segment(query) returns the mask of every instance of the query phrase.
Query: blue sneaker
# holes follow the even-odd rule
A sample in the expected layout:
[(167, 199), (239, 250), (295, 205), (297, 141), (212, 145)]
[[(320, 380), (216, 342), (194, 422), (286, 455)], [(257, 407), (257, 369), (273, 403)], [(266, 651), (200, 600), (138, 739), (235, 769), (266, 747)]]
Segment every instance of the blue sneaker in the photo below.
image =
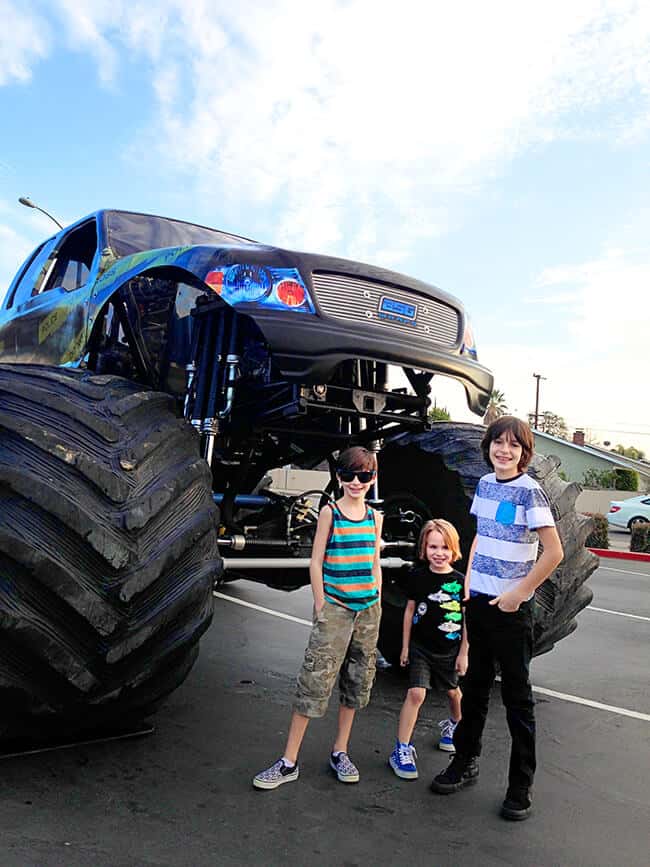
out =
[(376, 655), (376, 670), (387, 670), (392, 668), (392, 664), (383, 656), (379, 650), (377, 650)]
[(439, 722), (438, 724), (441, 729), (441, 736), (438, 742), (438, 748), (443, 751), (454, 753), (456, 752), (453, 740), (454, 733), (458, 723), (453, 721), (452, 719), (446, 719)]
[(396, 741), (396, 745), (388, 760), (390, 766), (398, 777), (409, 780), (418, 779), (418, 773), (415, 761), (417, 757), (416, 750), (412, 744), (406, 744)]

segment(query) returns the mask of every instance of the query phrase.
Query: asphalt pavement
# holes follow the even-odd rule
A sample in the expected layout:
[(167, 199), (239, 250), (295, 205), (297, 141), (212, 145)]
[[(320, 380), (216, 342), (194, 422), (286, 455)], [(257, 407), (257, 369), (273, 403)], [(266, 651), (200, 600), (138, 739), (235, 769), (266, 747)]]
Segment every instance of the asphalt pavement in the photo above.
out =
[(611, 524), (608, 528), (608, 540), (610, 550), (622, 552), (629, 552), (630, 550), (631, 533), (628, 529), (616, 527)]
[(610, 525), (608, 529), (608, 540), (610, 549), (615, 551), (630, 552), (630, 546), (631, 532), (627, 529), (615, 527)]
[(580, 614), (578, 631), (533, 663), (532, 679), (537, 688), (539, 763), (533, 816), (525, 823), (505, 823), (497, 813), (504, 793), (508, 746), (504, 715), (496, 688), (485, 735), (479, 785), (446, 798), (429, 793), (428, 784), (448, 759), (434, 748), (438, 720), (446, 716), (443, 696), (431, 696), (425, 705), (415, 734), (420, 780), (399, 781), (386, 765), (406, 684), (398, 671), (379, 672), (370, 707), (358, 715), (350, 751), (363, 776), (358, 786), (339, 784), (326, 765), (337, 713), (334, 699), (325, 719), (311, 724), (303, 747), (300, 779), (268, 793), (253, 790), (250, 778), (280, 755), (286, 734), (293, 683), (307, 637), (311, 603), (308, 589), (285, 595), (246, 581), (225, 586), (216, 600), (215, 618), (192, 674), (156, 716), (153, 736), (3, 760), (1, 815), (3, 833), (0, 854), (2, 867), (88, 867), (239, 865), (462, 865), (545, 865), (647, 865), (650, 819), (649, 772), (650, 708), (648, 656), (650, 629), (650, 564), (609, 560), (591, 577), (594, 605)]

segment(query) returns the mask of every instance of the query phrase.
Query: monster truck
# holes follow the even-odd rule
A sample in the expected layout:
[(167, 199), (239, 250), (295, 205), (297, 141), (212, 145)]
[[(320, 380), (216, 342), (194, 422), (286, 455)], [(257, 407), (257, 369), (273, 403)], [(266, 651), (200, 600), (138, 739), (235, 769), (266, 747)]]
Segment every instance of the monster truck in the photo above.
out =
[[(391, 621), (400, 618), (399, 568), (410, 559), (421, 522), (435, 513), (459, 525), (465, 553), (473, 530), (467, 504), (481, 472), (478, 425), (432, 425), (428, 419), (432, 376), (438, 373), (462, 382), (472, 411), (483, 413), (493, 384), (490, 373), (479, 365), (463, 307), (454, 298), (416, 279), (355, 262), (285, 250), (186, 222), (124, 211), (100, 210), (40, 244), (18, 271), (0, 309), (0, 736), (78, 730), (149, 714), (187, 675), (212, 616), (214, 584), (243, 574), (284, 590), (303, 585), (318, 505), (335, 491), (335, 453), (355, 442), (381, 451), (380, 486), (373, 494), (385, 512), (386, 584), (383, 644), (389, 652)], [(537, 593), (536, 650), (544, 651), (573, 628), (575, 615), (591, 598), (582, 583), (594, 566), (583, 545), (589, 524), (572, 509), (578, 487), (560, 482), (553, 461), (538, 459), (533, 468), (553, 499), (566, 551), (565, 561)], [(287, 496), (268, 487), (267, 470), (286, 465), (311, 469), (325, 462), (331, 467), (327, 490)], [(392, 382), (393, 370), (402, 368), (402, 382)]]

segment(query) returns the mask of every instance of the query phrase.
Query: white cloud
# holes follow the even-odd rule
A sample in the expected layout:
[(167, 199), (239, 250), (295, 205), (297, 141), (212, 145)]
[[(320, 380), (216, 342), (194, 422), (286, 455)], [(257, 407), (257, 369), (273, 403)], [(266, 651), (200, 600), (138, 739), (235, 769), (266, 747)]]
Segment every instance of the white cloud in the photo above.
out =
[(576, 292), (570, 291), (568, 292), (561, 292), (552, 294), (546, 293), (539, 295), (527, 297), (523, 299), (523, 303), (534, 305), (550, 305), (555, 306), (561, 304), (566, 305), (570, 305), (577, 301), (578, 296)]
[(36, 244), (30, 244), (29, 240), (10, 226), (0, 222), (0, 304), (1, 304), (18, 266)]
[[(650, 259), (640, 260), (637, 254), (618, 249), (607, 252), (600, 258), (589, 262), (563, 265), (545, 271), (539, 282), (566, 289), (572, 299), (571, 318), (566, 319), (562, 293), (556, 297), (557, 308), (544, 327), (552, 331), (546, 344), (505, 343), (482, 343), (481, 361), (494, 370), (496, 387), (505, 392), (511, 409), (516, 409), (522, 417), (534, 409), (535, 389), (534, 372), (547, 377), (540, 386), (541, 408), (562, 415), (573, 426), (596, 429), (600, 437), (612, 440), (640, 446), (650, 453), (650, 406), (647, 401), (644, 378), (648, 365), (648, 336), (650, 332), (650, 310), (647, 300), (650, 283)], [(561, 328), (566, 328), (569, 338), (559, 347), (551, 344)], [(627, 433), (616, 433), (623, 429), (619, 420), (625, 420)]]
[(42, 241), (52, 235), (53, 229), (51, 221), (39, 212), (22, 208), (5, 200), (0, 199), (0, 304), (4, 298), (6, 292), (18, 268), (30, 252)]
[(579, 351), (614, 353), (621, 360), (621, 352), (628, 354), (639, 350), (647, 352), (647, 339), (650, 332), (650, 309), (646, 302), (650, 285), (650, 261), (637, 261), (621, 250), (612, 250), (599, 260), (553, 269), (554, 276), (552, 285), (562, 285), (575, 287), (569, 295), (575, 303), (575, 317), (569, 325), (569, 330)]
[(0, 33), (0, 87), (12, 81), (25, 82), (30, 79), (32, 65), (48, 54), (48, 28), (43, 19), (27, 6), (13, 2), (13, 0), (0, 0), (0, 19), (3, 23)]
[[(163, 0), (150, 4), (135, 0), (87, 0), (82, 9), (72, 0), (58, 0), (71, 45), (92, 52), (104, 80), (120, 79), (122, 53), (135, 51), (151, 65), (156, 112), (133, 147), (139, 159), (156, 152), (168, 170), (187, 178), (197, 194), (218, 204), (220, 212), (245, 231), (250, 208), (257, 214), (268, 205), (277, 216), (270, 241), (383, 260), (386, 248), (394, 259), (406, 258), (418, 240), (442, 235), (454, 222), (459, 192), (470, 196), (515, 156), (533, 145), (563, 137), (607, 136), (622, 141), (634, 127), (640, 136), (648, 121), (650, 8), (633, 1), (551, 0), (543, 5), (509, 0), (498, 5), (407, 0), (396, 14), (394, 5), (376, 0), (247, 2)], [(608, 128), (590, 113), (605, 105), (612, 110)], [(624, 125), (616, 111), (622, 105), (630, 122)]]
[[(103, 83), (128, 88), (130, 58), (135, 56), (151, 68), (151, 105), (142, 94), (143, 125), (129, 148), (134, 160), (159, 161), (174, 186), (180, 183), (222, 215), (224, 225), (253, 235), (261, 213), (275, 214), (262, 237), (285, 245), (331, 252), (399, 267), (418, 245), (458, 226), (475, 196), (517, 157), (551, 141), (604, 139), (621, 147), (647, 137), (650, 126), (650, 5), (628, 0), (551, 0), (544, 4), (508, 0), (495, 4), (406, 1), (399, 6), (376, 0), (274, 0), (194, 0), (84, 0), (59, 0), (47, 6), (51, 27), (68, 47), (92, 55)], [(537, 341), (543, 328), (548, 329), (547, 347), (486, 343), (491, 330), (477, 321), (482, 361), (492, 368), (512, 407), (525, 416), (534, 397), (533, 371), (549, 377), (542, 390), (546, 407), (589, 426), (596, 407), (606, 406), (613, 417), (650, 422), (640, 398), (637, 378), (647, 367), (648, 314), (639, 300), (647, 297), (650, 263), (631, 250), (646, 238), (631, 219), (631, 228), (622, 227), (617, 246), (589, 261), (546, 268), (527, 294), (528, 307), (508, 311)], [(46, 25), (32, 9), (0, 0), (13, 25), (0, 40), (0, 83), (27, 79), (33, 66), (47, 52)], [(5, 249), (16, 249), (27, 232), (4, 223)], [(570, 336), (570, 345), (548, 351), (562, 329)], [(542, 324), (553, 313), (558, 327)]]
[(116, 47), (111, 44), (115, 19), (115, 11), (122, 12), (121, 4), (112, 3), (108, 0), (96, 0), (89, 4), (80, 3), (76, 0), (58, 0), (68, 28), (70, 45), (74, 49), (87, 51), (95, 57), (101, 81), (108, 83), (115, 78), (118, 59)]

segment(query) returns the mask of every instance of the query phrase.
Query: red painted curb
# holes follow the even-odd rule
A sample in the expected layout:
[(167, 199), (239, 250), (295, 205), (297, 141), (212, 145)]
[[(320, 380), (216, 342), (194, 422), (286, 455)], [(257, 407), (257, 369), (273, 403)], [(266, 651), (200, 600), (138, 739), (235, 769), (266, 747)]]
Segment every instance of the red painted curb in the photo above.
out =
[(588, 549), (600, 557), (611, 558), (628, 560), (632, 560), (650, 563), (650, 554), (639, 552), (628, 552), (609, 549), (590, 548)]

